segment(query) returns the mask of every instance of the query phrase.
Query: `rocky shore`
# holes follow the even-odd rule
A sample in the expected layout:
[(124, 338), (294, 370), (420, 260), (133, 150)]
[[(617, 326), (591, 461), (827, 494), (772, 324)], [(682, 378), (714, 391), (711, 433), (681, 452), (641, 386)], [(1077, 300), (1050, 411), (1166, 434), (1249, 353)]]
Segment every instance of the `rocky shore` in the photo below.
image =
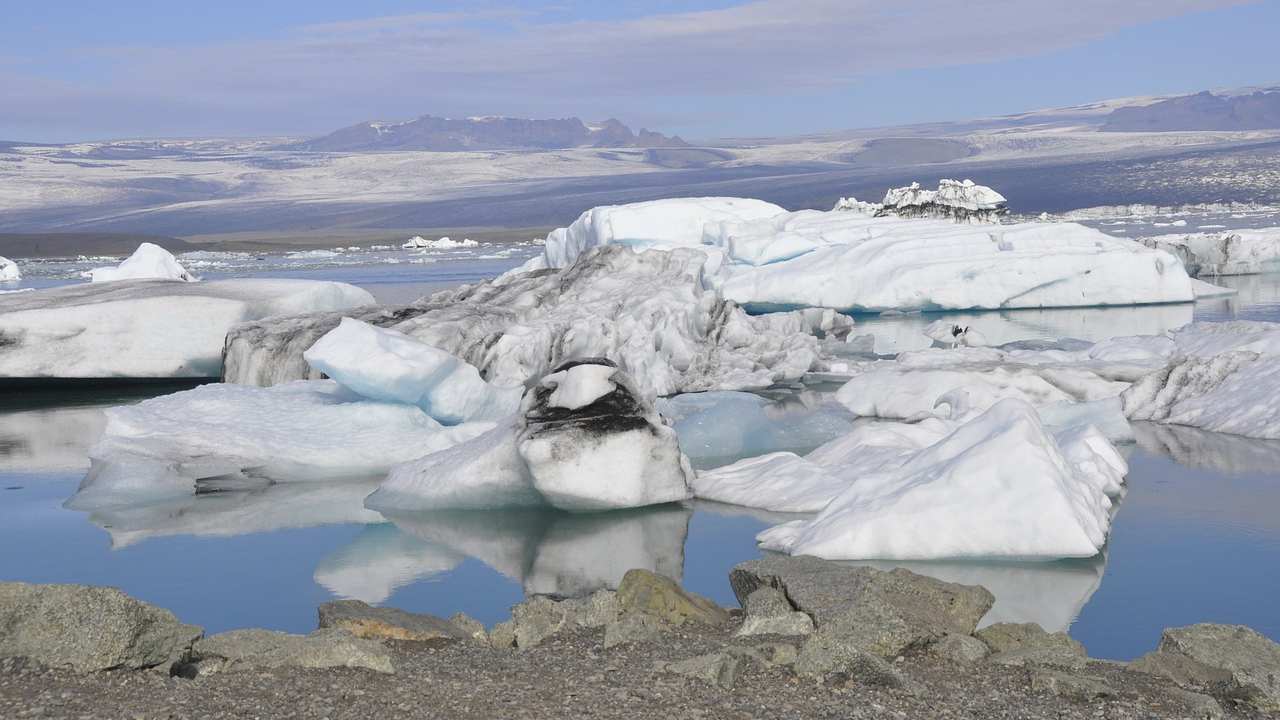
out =
[(551, 717), (622, 718), (961, 717), (986, 718), (1251, 718), (1280, 716), (1280, 645), (1243, 626), (1201, 625), (1166, 630), (1158, 648), (1131, 664), (1094, 660), (1072, 638), (1031, 625), (998, 624), (976, 629), (994, 600), (984, 588), (946, 583), (901, 570), (887, 572), (815, 560), (772, 556), (737, 565), (728, 579), (743, 609), (724, 609), (644, 569), (629, 571), (618, 588), (575, 599), (532, 598), (514, 607), (511, 619), (488, 629), (464, 615), (443, 619), (345, 600), (320, 606), (318, 630), (306, 636), (252, 629), (209, 635), (168, 613), (109, 588), (0, 582), (0, 717), (111, 718), (546, 718)]

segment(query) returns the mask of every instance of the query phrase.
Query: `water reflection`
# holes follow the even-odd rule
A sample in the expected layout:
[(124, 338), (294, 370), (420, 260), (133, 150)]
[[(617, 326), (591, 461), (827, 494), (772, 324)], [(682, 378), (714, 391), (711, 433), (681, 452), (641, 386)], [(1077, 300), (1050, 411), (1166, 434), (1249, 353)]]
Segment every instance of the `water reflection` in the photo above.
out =
[(398, 588), (433, 578), (454, 569), (464, 561), (465, 556), (449, 548), (423, 540), (403, 532), (393, 524), (386, 522), (365, 527), (353, 542), (321, 559), (313, 574), (314, 581), (339, 598), (360, 600), (372, 604), (383, 604)]
[(1280, 440), (1267, 440), (1207, 431), (1191, 427), (1135, 421), (1132, 425), (1138, 447), (1150, 453), (1168, 456), (1180, 465), (1234, 475), (1246, 473), (1275, 473), (1280, 470)]

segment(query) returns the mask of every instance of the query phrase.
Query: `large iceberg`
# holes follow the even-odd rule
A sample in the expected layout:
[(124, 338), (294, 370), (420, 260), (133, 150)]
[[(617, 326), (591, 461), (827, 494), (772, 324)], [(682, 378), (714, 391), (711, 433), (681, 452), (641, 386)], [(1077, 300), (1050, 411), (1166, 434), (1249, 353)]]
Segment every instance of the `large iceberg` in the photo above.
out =
[(175, 259), (173, 255), (161, 247), (152, 243), (144, 242), (136, 249), (132, 255), (115, 267), (104, 267), (87, 271), (83, 274), (92, 282), (151, 279), (193, 282), (199, 279), (190, 273)]
[[(763, 547), (796, 555), (805, 554), (831, 559), (901, 559), (998, 558), (1019, 559), (1093, 557), (1106, 542), (1112, 504), (1099, 477), (1082, 474), (1079, 462), (1065, 457), (1058, 443), (1043, 427), (1034, 409), (1024, 402), (1008, 398), (893, 469), (861, 476), (812, 519), (790, 522), (767, 530), (757, 536)], [(1102, 465), (1124, 462), (1108, 444)]]
[(271, 316), (321, 310), (335, 312), (375, 302), (367, 291), (344, 283), (301, 280), (235, 279), (195, 283), (140, 281), (82, 284), (32, 292), (0, 295), (0, 378), (143, 378), (218, 377), (221, 373), (223, 348), (228, 330), (238, 323)]
[(265, 389), (217, 383), (108, 410), (103, 438), (90, 449), (91, 469), (67, 506), (74, 509), (93, 509), (233, 487), (260, 485), (272, 482), (312, 482), (382, 476), (393, 466), (470, 439), (494, 427), (493, 423), (477, 422), (445, 427), (416, 406), (375, 401), (359, 396), (331, 381), (301, 381)]
[(1144, 378), (1122, 393), (1123, 411), (1132, 420), (1147, 420), (1263, 439), (1280, 439), (1280, 362), (1277, 358), (1245, 350), (1222, 352), (1210, 358), (1186, 357)]
[(495, 386), (483, 381), (475, 367), (446, 352), (422, 343), (397, 331), (378, 327), (350, 318), (343, 318), (338, 327), (326, 334), (304, 353), (304, 358), (311, 367), (355, 392), (370, 399), (418, 405), (429, 415), (447, 425), (470, 420), (497, 420), (514, 412), (524, 391), (522, 386)]
[(681, 452), (675, 431), (665, 424), (625, 372), (604, 359), (585, 359), (563, 363), (526, 392), (519, 416), (503, 421), (486, 433), (441, 452), (432, 453), (392, 469), (383, 485), (365, 501), (368, 508), (386, 512), (410, 512), (450, 509), (479, 509), (550, 506), (576, 512), (638, 507), (688, 499), (692, 470)]
[[(484, 283), (440, 292), (404, 308), (371, 308), (347, 316), (381, 327), (390, 328), (474, 364), (486, 381), (502, 385), (520, 384), (542, 376), (559, 363), (578, 356), (608, 356), (633, 378), (648, 396), (716, 389), (751, 389), (799, 379), (816, 366), (820, 353), (818, 334), (842, 339), (854, 324), (847, 317), (821, 310), (754, 317), (702, 287), (706, 256), (693, 250), (635, 253), (624, 247), (608, 247), (587, 253), (565, 271), (512, 274)], [(341, 321), (343, 314), (332, 313), (245, 323), (228, 334), (224, 380), (245, 384), (266, 385), (320, 374), (303, 360), (303, 352)]]
[(15, 282), (21, 279), (21, 274), (17, 264), (7, 258), (0, 256), (0, 282)]
[(1234, 230), (1229, 232), (1152, 236), (1138, 239), (1143, 244), (1178, 256), (1192, 277), (1246, 275), (1280, 270), (1280, 228)]
[[(765, 204), (729, 205), (731, 199), (717, 198), (714, 203), (681, 199), (593, 208), (568, 227), (549, 234), (543, 254), (525, 265), (524, 270), (565, 267), (590, 248), (614, 244), (640, 248), (698, 247), (709, 256), (704, 282), (723, 298), (756, 308), (823, 307), (850, 311), (999, 309), (1128, 305), (1193, 301), (1196, 296), (1192, 281), (1174, 255), (1072, 223), (1043, 224), (969, 225), (938, 219), (914, 219), (836, 210), (769, 213)], [(995, 201), (966, 190), (978, 208)], [(919, 200), (903, 197), (904, 208)]]
[(882, 216), (894, 216), (906, 218), (948, 218), (957, 222), (980, 223), (996, 222), (1007, 213), (1007, 201), (1005, 197), (988, 187), (978, 185), (969, 180), (961, 181), (942, 179), (937, 190), (925, 190), (916, 182), (908, 186), (889, 190), (876, 214)]

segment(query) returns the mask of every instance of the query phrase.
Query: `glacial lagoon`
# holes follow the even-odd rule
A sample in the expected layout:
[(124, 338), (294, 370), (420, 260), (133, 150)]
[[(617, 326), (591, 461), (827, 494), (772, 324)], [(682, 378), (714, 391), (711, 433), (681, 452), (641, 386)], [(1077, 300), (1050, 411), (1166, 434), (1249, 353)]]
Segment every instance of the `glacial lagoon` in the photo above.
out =
[[(546, 511), (460, 512), (386, 518), (361, 506), (377, 480), (216, 493), (128, 508), (86, 513), (62, 509), (88, 468), (87, 450), (103, 427), (102, 408), (172, 391), (183, 386), (147, 385), (130, 388), (82, 388), (52, 392), (5, 389), (0, 408), (0, 578), (113, 585), (215, 632), (249, 625), (304, 633), (315, 627), (315, 606), (338, 596), (447, 616), (462, 609), (488, 624), (502, 620), (526, 592), (570, 595), (617, 581), (628, 567), (646, 567), (681, 579), (687, 588), (732, 606), (726, 572), (734, 564), (759, 555), (754, 534), (786, 517), (702, 502), (613, 513), (578, 515)], [(945, 580), (983, 584), (998, 597), (989, 621), (1032, 621), (1052, 630), (1067, 630), (1097, 658), (1129, 659), (1152, 649), (1162, 628), (1204, 621), (1245, 624), (1280, 639), (1280, 615), (1274, 610), (1280, 579), (1273, 566), (1280, 553), (1280, 520), (1271, 509), (1280, 505), (1280, 441), (1253, 440), (1176, 427), (1137, 424), (1137, 443), (1122, 446), (1132, 468), (1105, 553), (1093, 559), (1040, 563), (898, 563)], [(1163, 332), (1194, 320), (1250, 319), (1280, 321), (1280, 275), (1219, 278), (1239, 295), (1190, 305), (966, 314), (955, 321), (979, 327), (995, 341), (1068, 335), (1093, 340), (1116, 335)], [(263, 276), (342, 280), (365, 287), (383, 302), (407, 302), (430, 290), (490, 276), (519, 263), (533, 247), (497, 257), (465, 252), (420, 265), (401, 262), (261, 262), (207, 268), (206, 277)], [(919, 330), (938, 315), (858, 318), (859, 324), (905, 345), (919, 341)], [(810, 410), (812, 390), (770, 392), (770, 417), (780, 429)], [(68, 268), (32, 278), (39, 285), (68, 283)]]

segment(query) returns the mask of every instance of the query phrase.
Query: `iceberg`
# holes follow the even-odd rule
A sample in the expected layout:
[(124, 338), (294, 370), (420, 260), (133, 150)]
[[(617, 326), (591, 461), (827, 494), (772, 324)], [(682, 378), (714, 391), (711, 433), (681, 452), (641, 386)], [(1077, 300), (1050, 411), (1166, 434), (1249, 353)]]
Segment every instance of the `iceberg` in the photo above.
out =
[(85, 272), (84, 276), (92, 282), (101, 282), (150, 279), (194, 282), (198, 279), (187, 271), (170, 253), (161, 247), (145, 241), (134, 252), (118, 266), (99, 268)]
[(321, 310), (336, 311), (373, 303), (373, 297), (362, 289), (343, 283), (300, 280), (237, 279), (195, 283), (155, 281), (126, 281), (86, 284), (0, 296), (0, 378), (217, 378), (221, 372), (224, 343), (229, 330), (238, 323), (271, 316)]
[(0, 282), (15, 282), (21, 280), (21, 274), (18, 266), (15, 262), (0, 255)]
[(343, 318), (338, 326), (323, 336), (304, 353), (304, 358), (311, 367), (360, 395), (370, 399), (415, 405), (440, 422), (450, 425), (472, 420), (496, 420), (511, 414), (517, 409), (523, 390), (521, 386), (496, 387), (484, 381), (475, 367), (451, 355), (396, 331), (377, 327), (351, 318)]
[(1097, 477), (1082, 477), (1041, 423), (1033, 407), (1018, 399), (1005, 399), (909, 459), (898, 468), (861, 477), (812, 519), (790, 522), (764, 531), (757, 537), (764, 548), (796, 555), (806, 554), (831, 559), (927, 560), (968, 558), (1046, 559), (1095, 556), (1106, 542), (1112, 504)]
[[(594, 208), (547, 237), (543, 255), (525, 264), (524, 270), (567, 267), (588, 249), (608, 245), (661, 249), (696, 248), (708, 255), (704, 284), (723, 298), (754, 309), (818, 307), (857, 312), (1078, 307), (1189, 302), (1197, 297), (1192, 282), (1176, 256), (1073, 223), (962, 224), (932, 217), (920, 218), (844, 211), (772, 212), (775, 208), (753, 201), (718, 198), (713, 201), (679, 199)], [(987, 213), (997, 198), (971, 188), (943, 187), (959, 206)], [(895, 201), (908, 216), (916, 201), (935, 209), (939, 201), (920, 198), (918, 187)]]
[(420, 236), (416, 235), (401, 245), (402, 249), (449, 249), (472, 248), (479, 247), (480, 243), (465, 237), (462, 241), (456, 241), (447, 236), (442, 237), (435, 240), (427, 240)]
[(446, 428), (416, 406), (379, 402), (363, 398), (331, 381), (299, 381), (266, 389), (215, 383), (106, 411), (107, 421), (103, 436), (90, 450), (91, 467), (76, 494), (66, 503), (70, 509), (96, 509), (195, 493), (279, 482), (315, 482), (383, 476), (391, 467), (472, 438), (494, 427), (494, 423), (472, 422)]
[(949, 179), (941, 179), (937, 190), (923, 190), (919, 184), (914, 182), (909, 186), (889, 190), (876, 214), (881, 216), (945, 218), (964, 223), (993, 223), (1008, 212), (1006, 198), (989, 187), (978, 185), (971, 180), (958, 181)]
[(754, 389), (798, 380), (815, 367), (821, 354), (819, 336), (844, 339), (854, 323), (833, 311), (814, 310), (755, 317), (703, 288), (701, 282), (707, 258), (695, 250), (636, 252), (614, 245), (589, 252), (566, 270), (517, 273), (479, 284), (439, 292), (404, 308), (370, 308), (358, 313), (330, 313), (243, 323), (227, 335), (225, 381), (260, 385), (320, 375), (303, 360), (303, 353), (345, 316), (396, 331), (451, 354), (475, 366), (485, 380), (496, 385), (519, 385), (542, 376), (569, 358), (595, 356), (612, 358), (650, 396), (719, 389)]
[(1137, 382), (1121, 395), (1125, 415), (1132, 420), (1147, 420), (1260, 439), (1280, 439), (1280, 364), (1275, 357), (1244, 350), (1233, 350), (1208, 357), (1185, 357)]
[(1139, 238), (1139, 242), (1152, 248), (1168, 252), (1178, 257), (1193, 277), (1207, 277), (1256, 274), (1280, 270), (1280, 228), (1235, 230), (1219, 233), (1201, 233), (1181, 235), (1165, 235)]
[(681, 452), (675, 431), (666, 425), (627, 374), (605, 359), (590, 358), (564, 362), (526, 392), (518, 413), (470, 440), (392, 468), (383, 485), (366, 499), (366, 507), (383, 512), (413, 512), (437, 510), (469, 510), (550, 506), (563, 510), (581, 512), (648, 506), (688, 499), (692, 470)]

